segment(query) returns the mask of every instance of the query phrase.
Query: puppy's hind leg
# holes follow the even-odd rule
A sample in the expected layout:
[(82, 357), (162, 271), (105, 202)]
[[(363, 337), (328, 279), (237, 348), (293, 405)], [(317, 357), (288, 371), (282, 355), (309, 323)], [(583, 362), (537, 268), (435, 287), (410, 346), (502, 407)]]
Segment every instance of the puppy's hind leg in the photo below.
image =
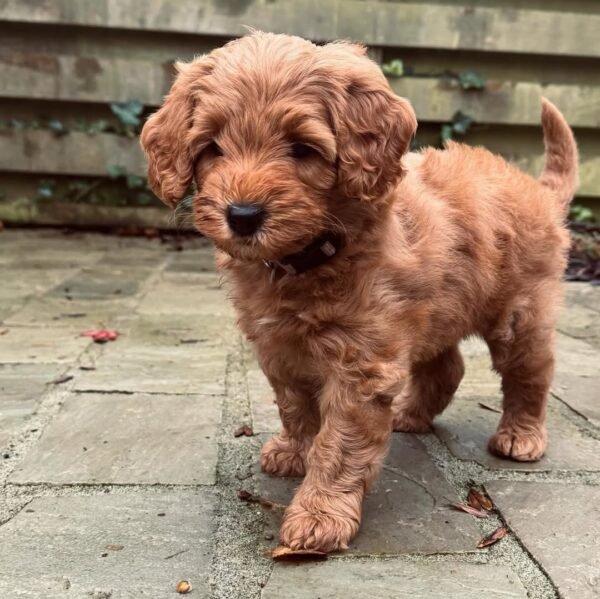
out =
[(319, 429), (319, 417), (317, 399), (306, 389), (299, 386), (291, 386), (279, 383), (272, 383), (276, 393), (276, 399), (282, 424), (282, 429), (280, 434), (268, 440), (263, 446), (261, 452), (261, 469), (271, 475), (285, 477), (304, 476), (306, 468), (306, 457), (313, 440)]
[(546, 315), (551, 309), (530, 311), (527, 315), (515, 312), (511, 333), (503, 339), (489, 339), (488, 343), (492, 356), (494, 367), (502, 376), (503, 404), (503, 414), (497, 430), (489, 442), (489, 450), (494, 454), (520, 461), (537, 461), (543, 456), (547, 443), (547, 435), (545, 425), (546, 404), (554, 370), (554, 320)]
[(464, 363), (457, 345), (453, 346), (426, 362), (418, 363), (412, 366), (409, 380), (401, 394), (395, 398), (392, 405), (393, 413), (393, 430), (399, 432), (429, 432), (432, 427), (433, 418), (444, 410), (450, 402), (464, 375)]

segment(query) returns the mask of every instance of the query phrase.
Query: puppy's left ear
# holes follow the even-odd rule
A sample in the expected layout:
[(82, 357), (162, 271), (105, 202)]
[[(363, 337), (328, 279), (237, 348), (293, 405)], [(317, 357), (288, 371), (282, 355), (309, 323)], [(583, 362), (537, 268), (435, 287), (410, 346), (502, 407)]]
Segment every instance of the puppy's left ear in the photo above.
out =
[(194, 162), (202, 143), (203, 132), (194, 130), (194, 113), (198, 111), (200, 102), (199, 86), (203, 77), (212, 70), (212, 64), (207, 56), (196, 59), (190, 63), (176, 63), (178, 74), (174, 83), (161, 108), (148, 118), (143, 128), (140, 139), (142, 147), (148, 159), (148, 180), (153, 191), (162, 201), (171, 207), (175, 207), (185, 194), (193, 178)]
[(330, 73), (330, 81), (334, 85), (333, 93), (324, 98), (330, 109), (337, 140), (339, 166), (338, 171), (338, 184), (347, 196), (368, 200), (380, 198), (398, 182), (403, 174), (401, 158), (407, 150), (417, 127), (416, 115), (408, 101), (394, 94), (378, 65), (366, 57), (366, 51), (363, 47), (344, 42), (338, 42), (322, 47), (326, 68)]

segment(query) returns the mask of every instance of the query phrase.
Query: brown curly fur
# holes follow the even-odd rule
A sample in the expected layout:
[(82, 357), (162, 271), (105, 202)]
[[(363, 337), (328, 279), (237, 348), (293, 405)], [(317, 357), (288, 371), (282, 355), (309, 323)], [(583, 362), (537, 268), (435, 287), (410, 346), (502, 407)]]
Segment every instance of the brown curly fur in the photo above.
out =
[[(306, 475), (284, 517), (280, 540), (291, 548), (344, 549), (360, 527), (362, 498), (379, 471), (392, 431), (426, 431), (450, 401), (465, 371), (457, 343), (469, 334), (485, 338), (503, 382), (504, 412), (488, 447), (493, 453), (518, 460), (538, 460), (546, 447), (545, 406), (553, 369), (553, 335), (569, 236), (562, 223), (576, 184), (577, 152), (572, 134), (558, 110), (544, 99), (542, 117), (547, 152), (546, 168), (539, 182), (484, 149), (450, 143), (446, 149), (406, 153), (417, 125), (409, 102), (394, 95), (380, 71), (359, 46), (344, 42), (321, 46), (290, 36), (254, 33), (179, 68), (179, 75), (162, 108), (145, 124), (141, 142), (149, 158), (149, 179), (156, 193), (173, 207), (195, 181), (194, 216), (197, 229), (216, 243), (220, 268), (228, 274), (241, 329), (254, 344), (262, 367), (275, 390), (283, 432), (263, 445), (262, 468), (275, 476)], [(262, 260), (277, 260), (306, 246), (324, 231), (340, 232), (345, 240), (343, 250), (328, 263), (298, 276), (273, 276)], [(263, 226), (252, 238), (233, 236), (224, 215), (229, 202), (259, 202), (268, 214)], [(305, 158), (293, 158), (289, 145), (296, 140), (315, 149)]]

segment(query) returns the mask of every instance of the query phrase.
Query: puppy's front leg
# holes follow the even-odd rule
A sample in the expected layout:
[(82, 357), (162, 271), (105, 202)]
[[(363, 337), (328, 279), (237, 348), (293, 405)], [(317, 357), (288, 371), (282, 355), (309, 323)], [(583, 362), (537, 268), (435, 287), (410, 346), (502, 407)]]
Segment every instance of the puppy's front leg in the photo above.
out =
[(328, 552), (347, 548), (350, 541), (357, 532), (360, 524), (363, 497), (370, 484), (378, 473), (388, 447), (392, 425), (391, 396), (375, 395), (365, 396), (357, 385), (343, 384), (332, 379), (326, 383), (320, 398), (321, 428), (314, 441), (307, 457), (308, 472), (303, 482), (285, 513), (280, 535), (282, 543), (294, 549), (314, 549)]
[(304, 476), (306, 469), (306, 457), (313, 439), (319, 428), (319, 417), (317, 405), (317, 398), (306, 385), (285, 383), (269, 378), (276, 394), (276, 400), (282, 424), (282, 429), (280, 434), (268, 440), (263, 446), (261, 452), (261, 466), (263, 471), (275, 476)]

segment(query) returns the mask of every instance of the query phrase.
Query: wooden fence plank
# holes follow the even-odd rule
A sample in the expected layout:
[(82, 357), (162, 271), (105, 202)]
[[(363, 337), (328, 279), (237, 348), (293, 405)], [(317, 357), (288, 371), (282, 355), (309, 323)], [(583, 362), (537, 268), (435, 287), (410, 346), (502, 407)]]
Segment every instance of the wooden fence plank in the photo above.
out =
[(22, 172), (30, 172), (84, 176), (106, 176), (110, 166), (120, 166), (133, 174), (146, 175), (146, 163), (138, 140), (112, 134), (99, 134), (92, 136), (85, 133), (72, 131), (60, 137), (55, 137), (50, 131), (30, 130), (11, 130), (0, 132), (0, 170)]
[(0, 221), (9, 222), (15, 224), (29, 224), (63, 226), (68, 225), (102, 227), (135, 226), (153, 228), (184, 230), (192, 228), (176, 222), (172, 212), (166, 208), (150, 208), (105, 206), (56, 201), (40, 200), (34, 200), (27, 198), (16, 198), (8, 202), (0, 202)]
[[(115, 165), (123, 167), (130, 173), (145, 176), (146, 172), (146, 162), (137, 140), (110, 134), (99, 134), (92, 137), (84, 133), (71, 132), (67, 135), (57, 138), (47, 131), (25, 131), (21, 130), (0, 135), (0, 163), (0, 171), (25, 172), (59, 175), (63, 174), (79, 176), (106, 176), (109, 167)], [(582, 155), (580, 170), (581, 184), (577, 194), (584, 196), (600, 197), (600, 155)], [(518, 148), (511, 148), (510, 161), (536, 177), (541, 171), (543, 160), (541, 155), (520, 156)]]
[[(136, 99), (147, 105), (158, 106), (170, 86), (172, 71), (171, 63), (159, 64), (149, 61), (114, 58), (106, 59), (96, 57), (55, 55), (2, 51), (0, 55), (0, 97), (71, 101), (109, 102)], [(538, 125), (540, 117), (540, 97), (544, 95), (557, 104), (573, 127), (600, 127), (600, 86), (558, 85), (545, 85), (527, 82), (489, 82), (484, 91), (465, 91), (453, 80), (435, 78), (404, 77), (389, 79), (395, 92), (411, 100), (421, 121), (449, 121), (458, 109), (473, 116), (477, 122), (522, 125)]]
[(459, 110), (473, 117), (477, 123), (487, 123), (522, 125), (538, 125), (540, 121), (540, 97), (545, 96), (558, 106), (572, 127), (600, 127), (600, 88), (595, 86), (561, 85), (555, 84), (543, 85), (527, 82), (488, 82), (485, 90), (474, 90), (464, 91), (455, 82), (434, 78), (413, 78), (403, 77), (390, 80), (391, 86), (398, 95), (408, 98), (415, 108), (418, 119), (426, 121), (449, 121), (455, 112)]
[(0, 96), (52, 100), (68, 100), (82, 102), (110, 102), (136, 99), (147, 105), (159, 105), (168, 90), (172, 81), (173, 70), (170, 62), (163, 65), (151, 61), (135, 60), (119, 58), (100, 58), (93, 56), (75, 56), (17, 51), (0, 49)]
[(54, 23), (114, 28), (139, 29), (235, 37), (244, 34), (249, 26), (265, 30), (293, 34), (320, 41), (341, 38), (356, 39), (372, 45), (426, 48), (484, 50), (501, 52), (600, 57), (600, 46), (597, 42), (600, 25), (600, 15), (507, 8), (465, 7), (431, 4), (380, 2), (368, 0), (258, 0), (241, 2), (237, 0), (184, 0), (166, 3), (162, 0), (51, 0), (0, 0), (0, 20), (45, 23)]

